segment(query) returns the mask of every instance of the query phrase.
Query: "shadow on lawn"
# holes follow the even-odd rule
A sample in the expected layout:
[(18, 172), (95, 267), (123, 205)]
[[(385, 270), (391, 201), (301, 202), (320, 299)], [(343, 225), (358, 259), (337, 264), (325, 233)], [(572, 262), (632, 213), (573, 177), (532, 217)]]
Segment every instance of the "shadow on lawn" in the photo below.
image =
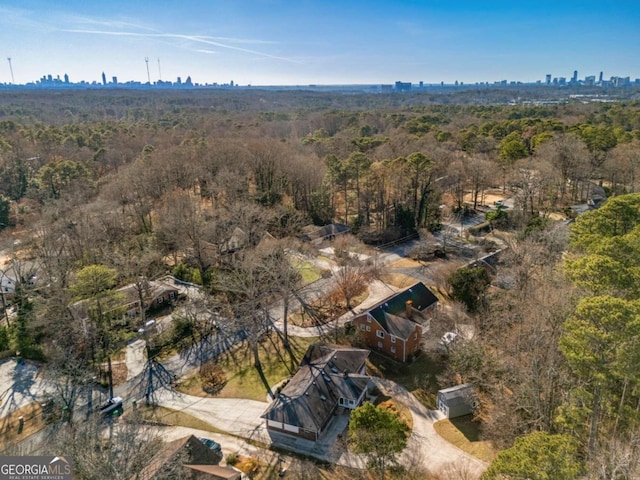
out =
[(474, 420), (473, 415), (467, 415), (459, 417), (448, 420), (463, 434), (468, 441), (472, 442), (476, 442), (481, 440), (480, 435), (480, 423)]

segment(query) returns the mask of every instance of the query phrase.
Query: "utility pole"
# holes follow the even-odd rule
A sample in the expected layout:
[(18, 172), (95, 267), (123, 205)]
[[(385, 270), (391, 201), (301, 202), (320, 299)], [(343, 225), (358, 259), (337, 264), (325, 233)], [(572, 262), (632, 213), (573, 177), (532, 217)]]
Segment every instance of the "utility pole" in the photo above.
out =
[(149, 58), (147, 57), (145, 57), (146, 67), (147, 70), (148, 80), (149, 85), (151, 85), (149, 69)]
[(13, 69), (12, 68), (11, 57), (7, 57), (7, 58), (9, 65), (11, 75), (12, 83), (13, 84), (15, 84)]

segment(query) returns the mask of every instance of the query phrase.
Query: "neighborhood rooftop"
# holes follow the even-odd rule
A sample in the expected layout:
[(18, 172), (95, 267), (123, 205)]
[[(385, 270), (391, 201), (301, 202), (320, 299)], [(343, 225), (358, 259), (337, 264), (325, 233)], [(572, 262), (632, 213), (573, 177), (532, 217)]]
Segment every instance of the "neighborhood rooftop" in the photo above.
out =
[(384, 321), (379, 323), (386, 331), (386, 332), (396, 337), (403, 339), (408, 339), (415, 331), (416, 324), (405, 318), (384, 312)]
[(360, 373), (369, 354), (368, 350), (337, 346), (315, 344), (310, 346), (302, 361), (299, 369), (262, 416), (268, 420), (299, 426), (304, 429), (318, 432), (323, 429), (340, 399), (358, 399), (368, 384), (369, 377)]
[(382, 302), (370, 310), (369, 312), (376, 320), (382, 324), (387, 322), (385, 314), (398, 315), (406, 310), (406, 305), (408, 301), (412, 302), (411, 306), (418, 311), (422, 311), (438, 302), (437, 298), (423, 283), (419, 282), (405, 290)]

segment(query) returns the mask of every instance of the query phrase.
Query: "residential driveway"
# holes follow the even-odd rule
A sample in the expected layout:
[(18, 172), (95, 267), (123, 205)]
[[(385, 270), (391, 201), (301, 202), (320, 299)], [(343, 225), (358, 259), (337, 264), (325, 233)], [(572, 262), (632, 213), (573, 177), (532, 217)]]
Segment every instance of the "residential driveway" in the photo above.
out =
[(146, 361), (146, 341), (139, 339), (127, 345), (125, 355), (125, 361), (127, 368), (127, 381), (143, 372)]
[(10, 358), (0, 363), (0, 418), (4, 417), (13, 411), (37, 400), (46, 392), (47, 388), (51, 389), (51, 385), (38, 375), (38, 368), (29, 362), (19, 361), (14, 358)]
[(269, 436), (266, 431), (265, 423), (261, 416), (270, 404), (254, 400), (240, 399), (206, 398), (193, 396), (171, 391), (164, 390), (157, 393), (157, 401), (159, 405), (184, 412), (207, 422), (217, 429), (242, 438), (256, 440), (265, 444), (270, 444)]
[[(165, 391), (158, 395), (158, 403), (163, 406), (182, 411), (207, 422), (216, 428), (235, 436), (269, 445), (274, 444), (297, 452), (342, 465), (357, 468), (364, 468), (365, 462), (362, 456), (348, 452), (341, 441), (343, 432), (349, 422), (346, 415), (336, 417), (322, 439), (318, 443), (283, 435), (267, 432), (264, 420), (260, 416), (268, 406), (266, 402), (238, 399), (203, 398)], [(409, 392), (403, 387), (385, 379), (373, 378), (382, 393), (391, 397), (407, 406), (412, 414), (414, 426), (408, 445), (401, 459), (406, 464), (416, 465), (432, 472), (442, 472), (454, 465), (458, 470), (463, 467), (469, 479), (476, 478), (487, 468), (487, 464), (469, 455), (449, 443), (437, 434), (433, 426), (434, 422), (443, 418), (440, 412), (427, 409)], [(215, 434), (207, 433), (212, 438), (218, 442)], [(233, 445), (241, 447), (245, 444), (241, 442)], [(221, 435), (220, 442), (224, 446)]]
[[(306, 337), (326, 336), (335, 331), (336, 326), (342, 326), (357, 315), (375, 305), (399, 290), (399, 289), (383, 282), (379, 280), (374, 280), (368, 285), (369, 295), (365, 300), (351, 311), (346, 313), (337, 319), (322, 325), (314, 327), (302, 327), (290, 324), (288, 326), (288, 332), (289, 336)], [(278, 319), (272, 323), (276, 329), (282, 330), (284, 326), (282, 319), (283, 314), (279, 305), (272, 313), (273, 317)], [(332, 287), (336, 286), (332, 281)]]
[(427, 409), (404, 387), (391, 381), (375, 377), (373, 380), (382, 393), (407, 406), (412, 413), (413, 421), (413, 430), (406, 449), (402, 458), (403, 464), (413, 464), (418, 463), (424, 469), (434, 473), (442, 473), (453, 467), (457, 472), (464, 471), (469, 479), (478, 478), (488, 466), (488, 464), (464, 452), (445, 440), (434, 430), (433, 423), (446, 417), (439, 411)]

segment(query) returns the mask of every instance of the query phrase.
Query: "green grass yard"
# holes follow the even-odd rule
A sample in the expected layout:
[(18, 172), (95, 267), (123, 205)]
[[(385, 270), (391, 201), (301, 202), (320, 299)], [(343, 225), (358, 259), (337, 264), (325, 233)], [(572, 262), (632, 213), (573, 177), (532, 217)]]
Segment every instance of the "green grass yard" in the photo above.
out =
[[(265, 401), (267, 394), (266, 388), (254, 364), (253, 354), (244, 345), (220, 358), (219, 362), (226, 374), (227, 382), (220, 392), (215, 396), (219, 398), (242, 398)], [(291, 376), (297, 369), (298, 365), (309, 345), (318, 341), (317, 337), (306, 338), (296, 337), (289, 337), (293, 358), (284, 350), (281, 340), (274, 334), (270, 334), (259, 347), (262, 370), (267, 381), (271, 387)], [(212, 397), (203, 391), (201, 382), (197, 374), (180, 383), (177, 389), (181, 392), (199, 396)]]

